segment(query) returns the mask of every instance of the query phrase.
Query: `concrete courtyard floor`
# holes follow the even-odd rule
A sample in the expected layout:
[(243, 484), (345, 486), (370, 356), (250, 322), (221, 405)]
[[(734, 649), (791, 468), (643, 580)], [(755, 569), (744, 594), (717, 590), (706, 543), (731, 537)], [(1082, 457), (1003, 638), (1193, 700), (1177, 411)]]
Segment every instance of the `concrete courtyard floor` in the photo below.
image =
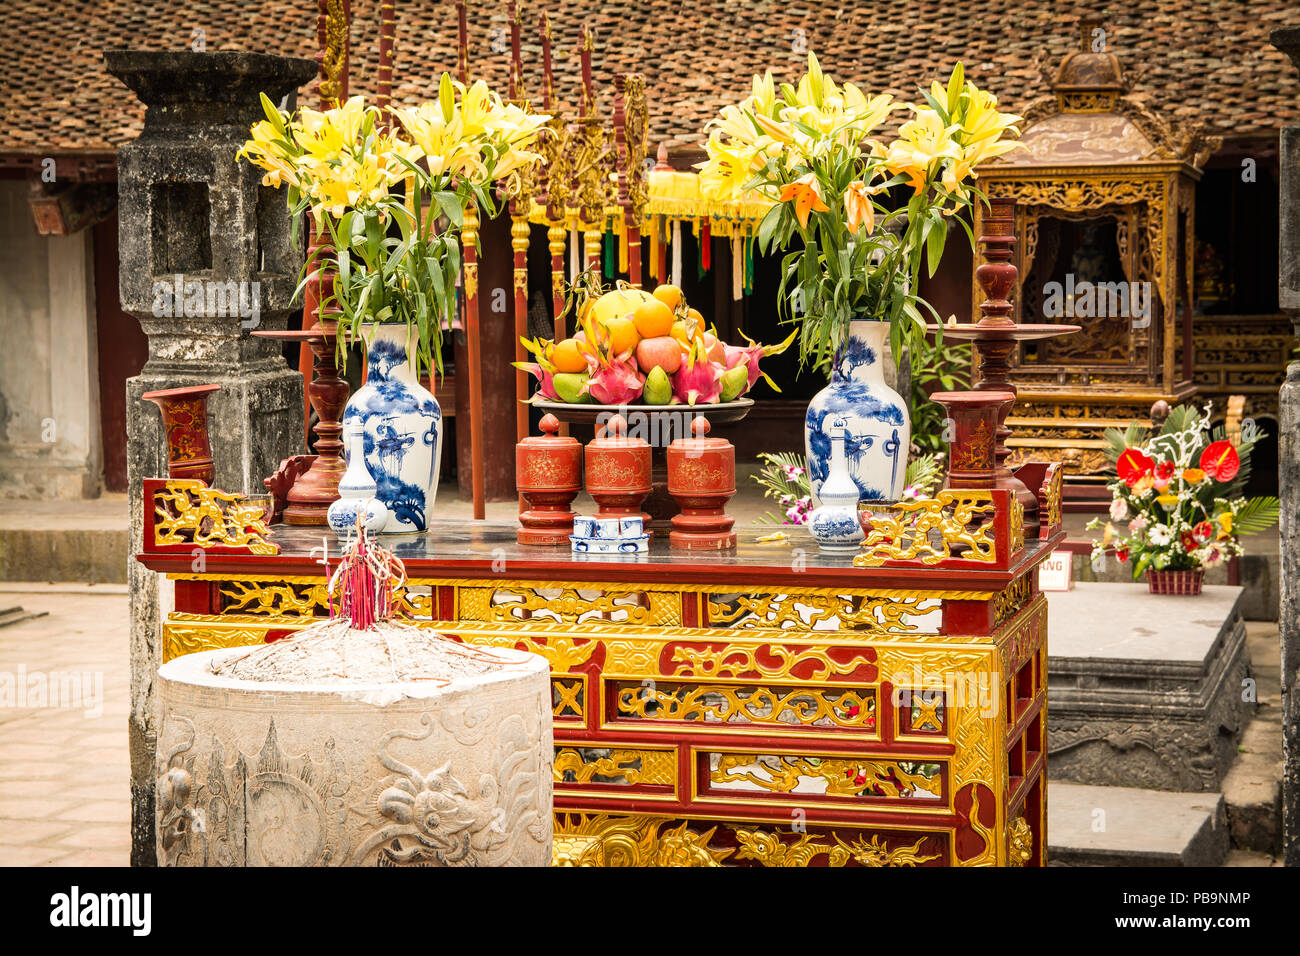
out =
[[(8, 699), (0, 709), (0, 865), (129, 866), (130, 838), (129, 761), (127, 743), (129, 700), (129, 599), (124, 585), (0, 583), (0, 609), (21, 606), (26, 611), (47, 614), (0, 628), (0, 681), (40, 678), (53, 672), (89, 674), (92, 694), (74, 707), (20, 707)], [(95, 686), (103, 687), (96, 701)]]

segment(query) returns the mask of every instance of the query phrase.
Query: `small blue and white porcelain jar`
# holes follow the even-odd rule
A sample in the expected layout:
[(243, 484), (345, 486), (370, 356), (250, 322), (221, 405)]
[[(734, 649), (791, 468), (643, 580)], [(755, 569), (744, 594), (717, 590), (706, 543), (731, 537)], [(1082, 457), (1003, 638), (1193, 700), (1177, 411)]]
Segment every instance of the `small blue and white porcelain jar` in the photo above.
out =
[(443, 433), (441, 409), (433, 395), (421, 385), (408, 352), (412, 331), (404, 324), (380, 324), (368, 326), (367, 381), (348, 401), (343, 418), (345, 424), (360, 423), (363, 427), (364, 461), (377, 486), (376, 496), (388, 513), (382, 533), (425, 532), (433, 508), (440, 464)]
[(355, 421), (344, 426), (344, 446), (347, 468), (339, 483), (340, 498), (330, 505), (327, 512), (327, 521), (332, 530), (341, 537), (347, 537), (354, 533), (358, 514), (362, 515), (364, 529), (373, 532), (379, 531), (387, 521), (388, 511), (376, 496), (377, 486), (366, 466), (364, 452), (364, 431), (361, 423)]
[(910, 436), (910, 420), (905, 400), (885, 383), (883, 375), (883, 349), (888, 348), (889, 322), (858, 320), (850, 323), (848, 336), (837, 351), (829, 385), (810, 400), (805, 421), (806, 454), (814, 506), (821, 502), (821, 489), (830, 471), (831, 439), (827, 421), (842, 420), (846, 423), (845, 454), (848, 474), (857, 488), (859, 501), (893, 502), (900, 498), (904, 488)]
[(845, 449), (848, 430), (847, 422), (842, 418), (835, 418), (828, 426), (828, 438), (831, 448), (829, 472), (822, 485), (821, 503), (809, 516), (808, 527), (821, 550), (829, 552), (856, 552), (866, 535), (858, 519), (858, 488), (848, 470)]

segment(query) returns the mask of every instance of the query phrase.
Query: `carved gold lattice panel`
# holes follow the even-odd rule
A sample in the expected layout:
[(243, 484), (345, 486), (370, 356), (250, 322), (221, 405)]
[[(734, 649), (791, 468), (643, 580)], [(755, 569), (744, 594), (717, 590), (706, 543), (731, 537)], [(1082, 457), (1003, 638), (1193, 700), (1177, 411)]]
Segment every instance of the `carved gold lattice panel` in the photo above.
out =
[(883, 829), (872, 831), (849, 828), (801, 833), (749, 824), (724, 826), (714, 821), (677, 821), (669, 818), (640, 815), (621, 816), (556, 812), (555, 818), (552, 865), (578, 867), (658, 867), (679, 866), (716, 867), (747, 862), (768, 867), (805, 867), (817, 862), (836, 867), (916, 866), (944, 860), (947, 839), (943, 834)]
[(546, 624), (539, 624), (524, 631), (479, 631), (468, 629), (457, 629), (455, 635), (466, 642), (499, 647), (510, 647), (538, 654), (547, 659), (554, 674), (565, 674), (575, 670), (588, 661), (599, 646), (599, 642), (593, 638), (581, 637), (559, 631), (548, 632)]
[(594, 783), (627, 786), (641, 785), (658, 786), (674, 786), (676, 781), (676, 753), (675, 749), (625, 748), (599, 748), (556, 746), (553, 767), (554, 782), (558, 784), (583, 784)]
[(999, 627), (1018, 613), (1031, 599), (1031, 593), (1030, 576), (1026, 574), (1016, 579), (1003, 591), (994, 598), (994, 627)]
[(887, 595), (849, 595), (827, 590), (808, 589), (779, 593), (712, 593), (708, 595), (709, 626), (809, 630), (856, 631), (885, 634), (916, 631), (924, 627), (928, 632), (937, 633), (940, 623), (941, 600), (923, 593)]
[[(270, 580), (248, 578), (223, 582), (219, 589), (222, 610), (226, 612), (291, 617), (327, 616), (330, 610), (330, 600), (324, 579), (304, 576)], [(394, 609), (397, 615), (406, 618), (427, 620), (432, 617), (432, 587), (419, 585), (406, 585), (393, 590)]]
[(493, 623), (532, 620), (568, 624), (597, 622), (645, 626), (673, 626), (681, 624), (680, 596), (674, 592), (644, 590), (631, 585), (590, 586), (561, 584), (545, 587), (513, 585), (481, 588), (464, 586), (458, 589), (461, 620)]
[(638, 867), (718, 867), (735, 849), (711, 846), (718, 829), (716, 825), (708, 827), (661, 817), (592, 815), (556, 812), (554, 824), (552, 865), (564, 867), (598, 867), (615, 866)]
[(557, 720), (580, 720), (585, 716), (586, 682), (584, 677), (563, 677), (557, 676), (552, 678), (552, 693), (553, 715)]
[(945, 489), (932, 498), (904, 500), (890, 506), (889, 510), (874, 512), (871, 519), (871, 527), (862, 546), (864, 553), (855, 556), (854, 565), (860, 567), (878, 567), (890, 560), (919, 560), (929, 566), (955, 556), (980, 563), (996, 563), (998, 559), (994, 530), (996, 508), (990, 492), (978, 490)]
[(165, 546), (188, 545), (203, 548), (220, 546), (246, 548), (255, 554), (272, 555), (279, 553), (279, 547), (267, 540), (269, 531), (263, 520), (265, 509), (261, 504), (245, 503), (244, 495), (224, 492), (207, 487), (199, 480), (172, 479), (154, 494), (154, 543)]
[(268, 631), (283, 628), (269, 627), (267, 619), (241, 615), (216, 617), (172, 612), (164, 623), (162, 631), (162, 663), (187, 654), (234, 647), (264, 644)]
[(847, 689), (772, 687), (755, 685), (709, 684), (673, 684), (648, 681), (642, 683), (618, 682), (613, 683), (617, 721), (749, 724), (771, 727), (851, 730), (874, 735), (876, 731), (877, 688)]
[(707, 752), (708, 778), (702, 790), (756, 792), (859, 798), (918, 799), (938, 803), (942, 802), (945, 771), (943, 763), (898, 761), (879, 758), (719, 752)]
[(934, 691), (908, 693), (905, 705), (908, 711), (910, 733), (941, 733), (944, 729), (944, 718), (945, 710), (943, 693)]
[(739, 861), (752, 860), (765, 867), (807, 867), (820, 857), (825, 857), (825, 866), (841, 867), (853, 864), (866, 867), (913, 866), (941, 859), (943, 852), (929, 852), (924, 848), (936, 840), (932, 837), (922, 837), (910, 843), (906, 842), (910, 837), (882, 838), (881, 834), (859, 836), (847, 842), (838, 834), (785, 833), (752, 827), (732, 827), (739, 848), (735, 858)]

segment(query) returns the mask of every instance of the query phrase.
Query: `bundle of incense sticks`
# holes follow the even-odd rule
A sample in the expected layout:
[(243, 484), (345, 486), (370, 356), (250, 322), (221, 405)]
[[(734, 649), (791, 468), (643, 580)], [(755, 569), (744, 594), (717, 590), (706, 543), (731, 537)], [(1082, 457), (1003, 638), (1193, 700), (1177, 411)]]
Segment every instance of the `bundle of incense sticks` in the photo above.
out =
[[(355, 630), (370, 630), (376, 622), (390, 619), (394, 613), (393, 591), (405, 583), (406, 575), (403, 563), (389, 551), (379, 546), (362, 525), (359, 517), (355, 537), (344, 551), (337, 567), (329, 579), (330, 618), (346, 618)], [(335, 603), (334, 596), (337, 591), (340, 598)]]

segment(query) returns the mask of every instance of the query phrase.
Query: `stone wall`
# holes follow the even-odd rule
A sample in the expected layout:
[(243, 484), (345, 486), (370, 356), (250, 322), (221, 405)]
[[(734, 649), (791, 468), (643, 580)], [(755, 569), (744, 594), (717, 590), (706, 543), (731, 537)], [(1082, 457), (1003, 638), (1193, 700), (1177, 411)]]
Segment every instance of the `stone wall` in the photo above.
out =
[(0, 497), (32, 499), (96, 497), (103, 485), (93, 265), (90, 230), (63, 237), (38, 237), (27, 205), (28, 187), (24, 181), (0, 180), (0, 341), (5, 344), (0, 350)]

